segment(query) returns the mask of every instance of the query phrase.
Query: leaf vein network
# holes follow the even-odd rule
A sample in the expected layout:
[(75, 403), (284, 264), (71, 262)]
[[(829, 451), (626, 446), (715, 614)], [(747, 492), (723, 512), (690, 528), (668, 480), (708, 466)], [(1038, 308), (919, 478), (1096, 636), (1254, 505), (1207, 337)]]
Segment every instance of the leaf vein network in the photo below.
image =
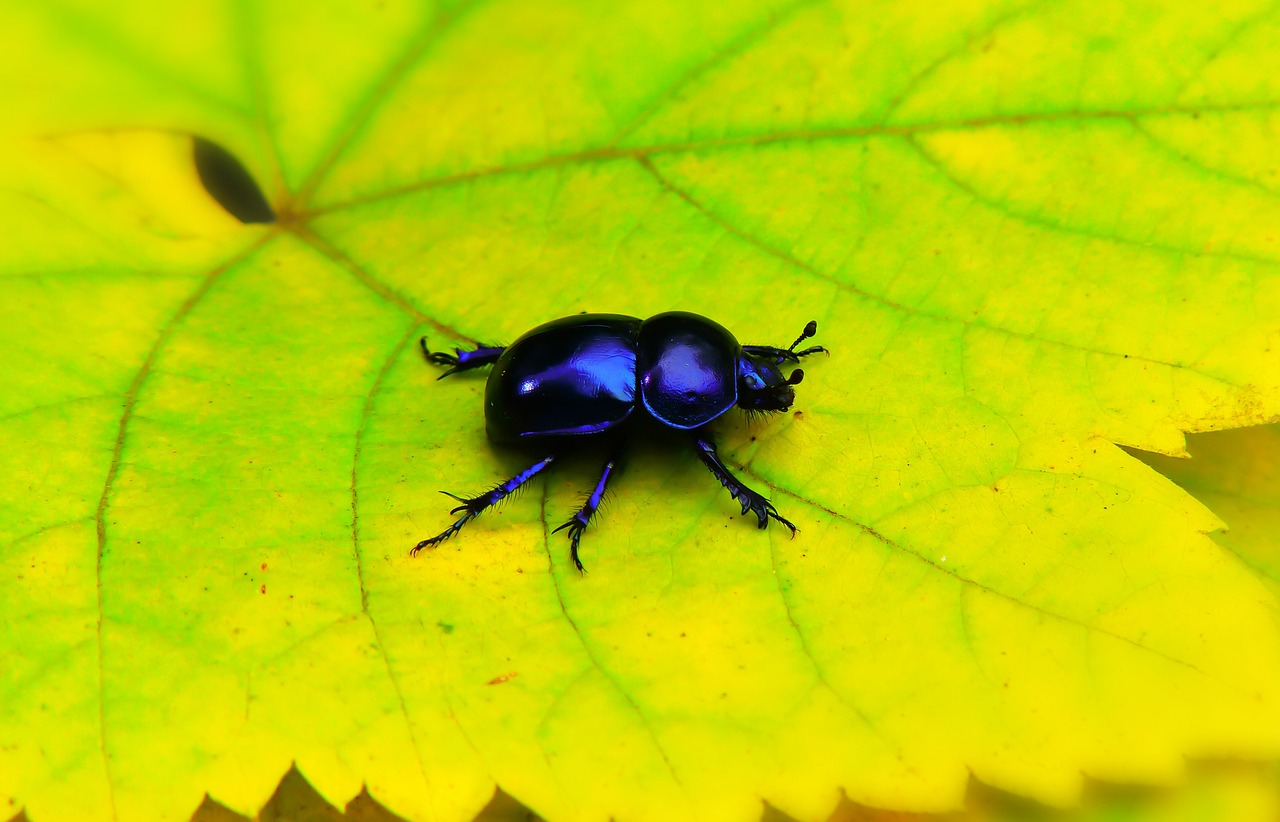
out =
[(540, 519), (543, 535), (543, 546), (548, 562), (548, 573), (556, 599), (564, 619), (576, 637), (590, 663), (610, 684), (643, 725), (649, 738), (666, 767), (673, 781), (689, 798), (682, 781), (651, 723), (632, 696), (622, 685), (617, 678), (599, 659), (569, 611), (561, 590), (550, 548), (550, 532), (547, 520), (547, 488), (545, 480), (541, 485)]
[(358, 476), (360, 457), (375, 398), (380, 391), (393, 365), (418, 328), (417, 323), (411, 323), (393, 345), (385, 358), (364, 400), (354, 442), (350, 485), (352, 518), (351, 525), (352, 548), (362, 612), (369, 623), (387, 677), (394, 691), (413, 748), (419, 771), (426, 786), (431, 785), (415, 729), (409, 714), (402, 687), (389, 658), (378, 624), (369, 608), (368, 593), (364, 578), (364, 561), (360, 545)]
[(1194, 664), (1170, 655), (1128, 637), (1082, 621), (1076, 618), (1035, 605), (961, 574), (886, 536), (871, 526), (865, 524), (848, 515), (782, 486), (777, 485), (749, 469), (739, 467), (742, 472), (751, 476), (777, 493), (781, 493), (851, 525), (893, 550), (918, 560), (937, 572), (950, 577), (980, 592), (992, 595), (1043, 616), (1073, 625), (1087, 632), (1096, 632), (1127, 644), (1174, 664), (1191, 670), (1207, 678), (1213, 679), (1210, 674)]
[[(910, 316), (914, 316), (986, 330), (1038, 344), (1048, 344), (1089, 354), (1097, 354), (1128, 359), (1174, 369), (1186, 369), (1228, 386), (1239, 388), (1222, 377), (1198, 370), (1188, 365), (1114, 351), (1093, 348), (1064, 340), (1042, 337), (1000, 326), (936, 312), (925, 311), (902, 304), (883, 296), (870, 292), (819, 269), (764, 239), (733, 224), (704, 204), (686, 189), (676, 184), (660, 172), (648, 158), (640, 158), (636, 161), (656, 179), (658, 183), (722, 229), (749, 244), (808, 275), (833, 284), (842, 290)], [(989, 205), (977, 193), (965, 188), (975, 198)]]
[(107, 514), (112, 487), (121, 467), (124, 444), (139, 393), (155, 362), (176, 329), (203, 299), (226, 272), (245, 261), (263, 247), (271, 235), (264, 234), (236, 255), (210, 270), (162, 327), (127, 389), (103, 489), (97, 504), (95, 516), (97, 543), (95, 566), (96, 609), (97, 683), (99, 746), (113, 819), (118, 818), (107, 743), (105, 700), (106, 696), (103, 631), (105, 618), (102, 572), (107, 541)]

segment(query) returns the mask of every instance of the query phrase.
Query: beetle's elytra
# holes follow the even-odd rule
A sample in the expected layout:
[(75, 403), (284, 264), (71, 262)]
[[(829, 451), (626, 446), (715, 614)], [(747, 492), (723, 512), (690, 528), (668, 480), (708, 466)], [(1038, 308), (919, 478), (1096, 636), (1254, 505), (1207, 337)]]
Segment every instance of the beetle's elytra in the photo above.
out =
[(772, 517), (795, 533), (797, 528), (778, 513), (769, 501), (734, 477), (719, 457), (707, 426), (736, 405), (748, 411), (777, 412), (788, 410), (804, 372), (797, 368), (784, 378), (779, 367), (827, 349), (817, 345), (797, 351), (798, 344), (816, 335), (816, 321), (810, 321), (789, 348), (740, 344), (728, 330), (708, 318), (688, 312), (667, 312), (646, 319), (614, 314), (579, 314), (545, 323), (524, 334), (509, 346), (480, 346), (470, 352), (455, 348), (455, 354), (429, 351), (425, 338), (420, 342), (428, 362), (449, 367), (441, 377), (494, 364), (485, 388), (485, 413), (488, 437), (495, 442), (526, 444), (541, 449), (542, 458), (488, 492), (469, 498), (441, 491), (461, 503), (450, 512), (463, 514), (442, 533), (416, 544), (410, 554), (440, 545), (470, 521), (550, 466), (571, 443), (585, 437), (612, 439), (613, 446), (596, 485), (579, 511), (555, 531), (568, 529), (571, 559), (580, 572), (586, 572), (577, 554), (581, 537), (604, 495), (611, 476), (619, 464), (621, 435), (630, 422), (643, 415), (673, 430), (688, 431), (696, 455), (746, 511), (753, 511), (762, 530)]

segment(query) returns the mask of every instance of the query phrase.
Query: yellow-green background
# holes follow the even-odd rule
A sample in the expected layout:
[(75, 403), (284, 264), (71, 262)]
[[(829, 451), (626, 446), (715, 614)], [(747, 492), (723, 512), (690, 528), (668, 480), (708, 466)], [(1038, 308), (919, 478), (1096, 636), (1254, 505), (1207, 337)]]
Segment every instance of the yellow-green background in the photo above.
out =
[[(240, 814), (262, 808), (291, 764), (335, 807), (362, 791), (407, 819), (468, 820), (500, 789), (551, 820), (753, 819), (764, 803), (801, 820), (828, 817), (843, 796), (864, 807), (936, 813), (961, 808), (971, 777), (1039, 804), (1072, 807), (1087, 780), (1169, 786), (1183, 782), (1185, 759), (1270, 760), (1280, 753), (1280, 640), (1268, 561), (1208, 536), (1240, 512), (1189, 494), (1121, 447), (1185, 458), (1183, 434), (1272, 422), (1280, 415), (1280, 291), (1276, 186), (1277, 10), (1267, 3), (665, 3), (473, 2), (16, 3), (5, 6), (0, 125), (0, 341), (0, 796), (33, 820), (186, 819), (206, 795)], [(674, 307), (709, 314), (751, 343), (785, 344), (813, 317), (833, 355), (813, 362), (792, 415), (719, 427), (727, 460), (803, 530), (756, 532), (690, 454), (639, 448), (585, 542), (586, 579), (569, 570), (558, 525), (592, 479), (590, 460), (571, 463), (440, 550), (411, 561), (405, 549), (447, 522), (441, 489), (476, 491), (521, 465), (484, 442), (479, 379), (436, 380), (413, 342), (509, 341), (536, 322), (584, 310), (647, 315)], [(281, 217), (271, 226), (241, 226), (207, 197), (190, 165), (191, 134), (217, 141), (243, 160)], [(1183, 481), (1260, 503), (1230, 466)]]

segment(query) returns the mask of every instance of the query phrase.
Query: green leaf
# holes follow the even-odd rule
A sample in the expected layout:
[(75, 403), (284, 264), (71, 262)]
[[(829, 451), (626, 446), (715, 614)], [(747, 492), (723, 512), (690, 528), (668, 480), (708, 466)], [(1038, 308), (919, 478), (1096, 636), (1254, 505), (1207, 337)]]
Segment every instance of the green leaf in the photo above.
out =
[[(751, 818), (764, 800), (800, 819), (829, 814), (842, 792), (866, 805), (919, 811), (958, 807), (969, 776), (1052, 804), (1074, 802), (1084, 774), (1108, 780), (1176, 781), (1185, 756), (1272, 756), (1280, 746), (1280, 656), (1273, 596), (1248, 567), (1205, 536), (1220, 520), (1117, 444), (1180, 455), (1184, 433), (1257, 423), (1280, 416), (1280, 281), (1274, 240), (1272, 10), (1263, 3), (1226, 6), (986, 3), (601, 4), (510, 0), (452, 6), (381, 4), (20, 4), (2, 13), (15, 45), (0, 61), (4, 244), (0, 254), (0, 419), (0, 660), (0, 792), (34, 820), (187, 817), (205, 793), (238, 812), (256, 812), (291, 763), (335, 806), (361, 790), (409, 819), (469, 819), (499, 787), (549, 819)], [(583, 545), (590, 576), (579, 578), (552, 528), (569, 516), (597, 466), (584, 456), (433, 553), (411, 560), (406, 549), (449, 522), (439, 490), (478, 491), (534, 460), (487, 446), (478, 378), (437, 379), (415, 346), (511, 340), (538, 322), (584, 310), (648, 315), (674, 307), (711, 315), (749, 343), (785, 344), (813, 317), (833, 355), (808, 365), (795, 412), (752, 427), (735, 415), (718, 430), (729, 465), (802, 529), (756, 531), (685, 448), (638, 448)], [(280, 217), (272, 227), (241, 226), (204, 194), (188, 156), (191, 134), (225, 146), (248, 166)]]

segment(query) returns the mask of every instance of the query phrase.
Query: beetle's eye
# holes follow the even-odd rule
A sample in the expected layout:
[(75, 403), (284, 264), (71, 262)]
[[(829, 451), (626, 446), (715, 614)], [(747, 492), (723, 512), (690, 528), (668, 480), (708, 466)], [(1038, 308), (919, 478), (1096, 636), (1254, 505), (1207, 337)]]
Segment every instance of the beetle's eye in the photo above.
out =
[(745, 378), (746, 385), (750, 390), (757, 391), (762, 390), (764, 387), (763, 381), (755, 374), (748, 374)]

